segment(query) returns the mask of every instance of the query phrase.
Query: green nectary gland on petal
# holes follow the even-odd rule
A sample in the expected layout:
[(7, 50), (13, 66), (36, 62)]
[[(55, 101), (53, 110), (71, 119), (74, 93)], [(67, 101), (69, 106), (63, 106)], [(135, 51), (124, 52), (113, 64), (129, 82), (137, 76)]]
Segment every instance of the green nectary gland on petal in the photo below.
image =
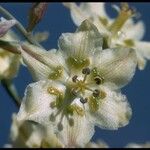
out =
[(133, 47), (135, 45), (133, 40), (131, 39), (128, 39), (124, 40), (124, 43), (129, 47)]
[(100, 22), (105, 26), (109, 25), (108, 24), (108, 19), (104, 17), (98, 16), (100, 17), (98, 17)]
[(58, 66), (55, 68), (54, 69), (52, 73), (51, 72), (48, 78), (52, 80), (55, 80), (61, 77), (63, 73), (63, 67), (62, 66)]
[(73, 57), (69, 57), (69, 59), (68, 57), (66, 61), (68, 65), (68, 66), (73, 69), (81, 69), (85, 67), (89, 66), (90, 62), (91, 61), (87, 58), (83, 58)]

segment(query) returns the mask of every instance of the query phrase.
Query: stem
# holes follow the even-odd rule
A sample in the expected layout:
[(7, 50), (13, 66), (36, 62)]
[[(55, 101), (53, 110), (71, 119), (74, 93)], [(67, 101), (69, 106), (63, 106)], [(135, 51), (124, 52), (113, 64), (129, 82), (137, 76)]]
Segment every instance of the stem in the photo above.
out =
[(5, 9), (1, 6), (0, 7), (0, 13), (2, 13), (5, 17), (7, 19), (13, 19), (17, 21), (17, 24), (15, 25), (16, 27), (20, 32), (20, 33), (24, 34), (23, 35), (30, 43), (42, 48), (42, 46), (35, 40), (34, 39), (32, 35), (33, 34), (26, 31), (26, 30), (20, 22), (13, 16)]
[(20, 107), (21, 103), (19, 96), (18, 96), (16, 88), (14, 84), (13, 85), (11, 80), (2, 79), (4, 80), (1, 80), (1, 82), (3, 86), (7, 92), (8, 94), (12, 99), (18, 108)]

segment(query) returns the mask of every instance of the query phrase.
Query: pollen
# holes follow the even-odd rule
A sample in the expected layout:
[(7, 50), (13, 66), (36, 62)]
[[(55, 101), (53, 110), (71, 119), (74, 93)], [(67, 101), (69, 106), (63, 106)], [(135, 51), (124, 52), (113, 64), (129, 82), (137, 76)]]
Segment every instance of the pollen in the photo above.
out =
[(63, 94), (56, 88), (52, 87), (48, 87), (47, 91), (49, 91), (47, 92), (53, 95), (54, 95), (58, 96)]

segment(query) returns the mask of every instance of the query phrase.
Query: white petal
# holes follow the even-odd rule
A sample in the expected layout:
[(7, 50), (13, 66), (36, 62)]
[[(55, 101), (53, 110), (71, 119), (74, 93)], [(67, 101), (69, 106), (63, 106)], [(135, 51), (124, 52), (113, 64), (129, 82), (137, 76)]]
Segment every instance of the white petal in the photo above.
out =
[(65, 71), (66, 70), (65, 65), (66, 67), (62, 54), (54, 49), (47, 51), (38, 47), (35, 46), (28, 43), (24, 43), (22, 46), (22, 56), (24, 61), (28, 67), (30, 71), (31, 72), (34, 79), (37, 80), (48, 79), (50, 74), (53, 72), (53, 68), (60, 66), (61, 66), (64, 71), (63, 72), (62, 79), (65, 75), (65, 79), (67, 75)]
[(59, 137), (60, 141), (62, 141), (63, 144), (64, 142), (65, 147), (81, 147), (88, 143), (92, 137), (94, 133), (94, 126), (93, 124), (89, 122), (88, 118), (85, 116), (80, 116), (76, 114), (75, 113), (73, 117), (74, 121), (74, 126), (71, 127), (68, 122), (66, 118), (63, 119), (63, 123), (64, 127), (62, 131), (57, 133), (56, 132), (58, 139)]
[(137, 59), (138, 66), (139, 70), (144, 70), (144, 69), (146, 65), (146, 59), (142, 56), (140, 52), (136, 51)]
[(130, 21), (129, 19), (123, 27), (121, 31), (125, 34), (126, 39), (141, 40), (143, 37), (145, 33), (145, 26), (143, 21), (140, 21), (136, 23), (135, 24), (131, 18)]
[(108, 17), (106, 13), (104, 3), (81, 3), (78, 7), (75, 3), (71, 3), (68, 5), (66, 6), (69, 7), (71, 11), (71, 16), (75, 24), (78, 26), (85, 20), (93, 17), (98, 16), (107, 18)]
[(59, 45), (60, 49), (67, 53), (67, 55), (77, 56), (82, 58), (83, 57), (91, 55), (89, 54), (94, 54), (94, 52), (98, 50), (99, 52), (102, 48), (102, 46), (103, 42), (101, 34), (99, 33), (97, 28), (91, 22), (87, 20), (85, 20), (79, 27), (75, 33), (68, 33), (62, 34), (62, 35), (59, 39)]
[(51, 80), (48, 80), (44, 81), (40, 81), (35, 83), (29, 84), (27, 88), (26, 87), (25, 95), (22, 102), (18, 115), (18, 120), (30, 120), (43, 124), (49, 124), (49, 120), (50, 114), (51, 114), (53, 110), (50, 106), (50, 103), (55, 100), (56, 100), (56, 96), (52, 95), (48, 92), (48, 87), (51, 87), (56, 88), (62, 92), (66, 89), (65, 88), (62, 84), (55, 82), (49, 81)]
[(96, 125), (102, 128), (106, 129), (115, 130), (128, 124), (129, 122), (130, 117), (131, 119), (132, 112), (128, 102), (126, 96), (119, 93), (114, 92), (109, 89), (105, 87), (102, 87), (102, 90), (105, 91), (106, 95), (107, 96), (103, 99), (100, 99), (99, 102), (99, 110), (97, 112), (93, 113), (90, 114), (94, 117)]
[(139, 69), (142, 70), (145, 68), (147, 60), (146, 59), (150, 60), (150, 42), (140, 41), (134, 41), (135, 47), (134, 47), (136, 51), (137, 56), (138, 64)]
[(93, 16), (98, 15), (98, 16), (107, 18), (108, 17), (106, 13), (105, 7), (105, 3), (101, 2), (95, 3), (96, 2), (92, 2), (88, 3), (82, 3), (80, 4), (80, 8), (84, 13), (89, 15), (90, 17)]
[(134, 41), (135, 45), (135, 48), (144, 58), (149, 59), (150, 59), (150, 42), (142, 41)]
[(100, 54), (100, 55), (95, 56), (95, 62), (93, 65), (95, 68), (96, 66), (100, 76), (104, 78), (104, 84), (113, 83), (118, 87), (115, 88), (120, 88), (126, 85), (132, 78), (135, 72), (136, 67), (137, 63), (136, 54), (134, 50), (132, 49), (118, 47), (118, 48), (113, 49), (109, 49), (103, 50)]
[(64, 5), (70, 9), (71, 13), (71, 15), (72, 19), (77, 26), (79, 26), (81, 23), (83, 21), (88, 18), (89, 18), (89, 15), (88, 14), (83, 12), (81, 8), (74, 3), (64, 3)]

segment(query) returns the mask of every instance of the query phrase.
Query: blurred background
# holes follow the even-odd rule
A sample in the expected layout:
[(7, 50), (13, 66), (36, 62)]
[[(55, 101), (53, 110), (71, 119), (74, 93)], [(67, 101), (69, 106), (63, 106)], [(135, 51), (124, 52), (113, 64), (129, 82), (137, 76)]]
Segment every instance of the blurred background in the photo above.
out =
[[(122, 89), (122, 92), (127, 95), (129, 101), (131, 105), (133, 111), (133, 115), (128, 126), (119, 129), (119, 130), (115, 131), (103, 130), (99, 128), (95, 128), (96, 132), (91, 141), (95, 141), (99, 139), (104, 141), (111, 147), (124, 147), (128, 143), (133, 142), (140, 143), (144, 143), (150, 140), (150, 62), (148, 62), (146, 67), (144, 71), (139, 71), (137, 70), (132, 82)], [(46, 49), (57, 48), (57, 41), (61, 33), (68, 32), (73, 32), (77, 29), (70, 16), (70, 11), (64, 7), (61, 3), (49, 3), (48, 9), (42, 21), (36, 27), (34, 31), (49, 31), (50, 35), (48, 40), (42, 43), (42, 44)], [(4, 144), (8, 143), (10, 126), (11, 124), (11, 119), (12, 113), (19, 111), (11, 99), (7, 94), (3, 87), (0, 84), (0, 147), (3, 147)], [(31, 7), (31, 3), (0, 3), (0, 4), (16, 17), (26, 28), (27, 25), (27, 17), (28, 11)], [(149, 30), (150, 24), (150, 3), (128, 3), (132, 6), (135, 7), (138, 12), (140, 12), (141, 16), (139, 19), (143, 20), (145, 24), (146, 28), (146, 33), (143, 40), (150, 41), (150, 28)], [(21, 66), (18, 76), (14, 80), (15, 83), (18, 89), (19, 94), (22, 96), (24, 95), (24, 91), (27, 85), (32, 82), (31, 75), (25, 67)], [(117, 15), (116, 11), (111, 8), (111, 4), (119, 4), (117, 3), (106, 3), (106, 10), (111, 17), (113, 17)], [(0, 18), (2, 15), (0, 13)]]

